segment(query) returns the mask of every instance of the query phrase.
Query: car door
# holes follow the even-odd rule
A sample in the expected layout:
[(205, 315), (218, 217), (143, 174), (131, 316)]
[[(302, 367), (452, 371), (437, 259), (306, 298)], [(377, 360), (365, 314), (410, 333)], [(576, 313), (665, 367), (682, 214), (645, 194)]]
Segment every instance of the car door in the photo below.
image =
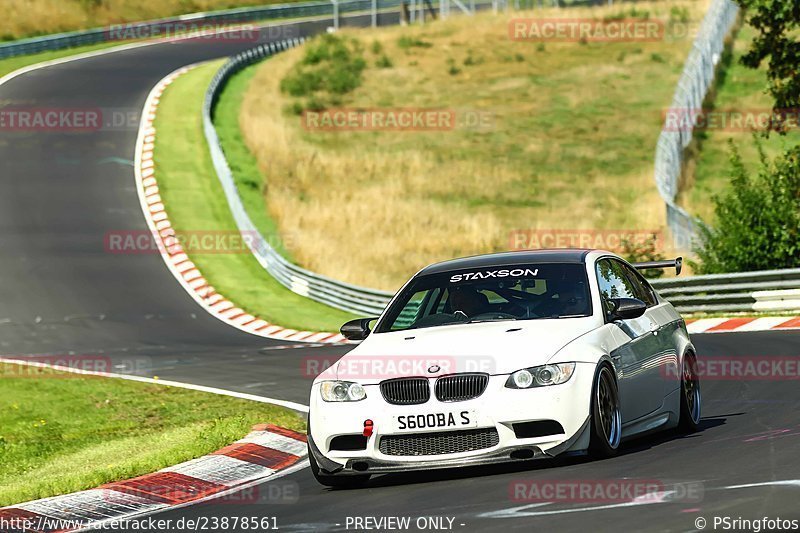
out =
[[(656, 410), (661, 406), (663, 397), (663, 381), (659, 375), (658, 368), (653, 369), (651, 365), (655, 362), (654, 356), (658, 351), (657, 325), (653, 324), (646, 312), (639, 318), (614, 321), (614, 325), (626, 335), (629, 341), (619, 347), (610, 354), (616, 365), (620, 376), (619, 385), (620, 401), (624, 423), (638, 419)], [(606, 316), (606, 321), (610, 320), (608, 312), (614, 307), (608, 301), (614, 298), (638, 298), (635, 286), (627, 274), (623, 263), (613, 258), (603, 258), (597, 262), (596, 270), (602, 303)]]
[(670, 304), (659, 302), (655, 292), (641, 274), (627, 264), (622, 264), (625, 272), (633, 285), (637, 298), (647, 303), (648, 307), (645, 314), (650, 321), (651, 329), (655, 338), (653, 368), (657, 368), (658, 372), (659, 383), (665, 397), (676, 389), (679, 382), (677, 348), (673, 337), (673, 333), (677, 325), (673, 320), (671, 314), (664, 309)]

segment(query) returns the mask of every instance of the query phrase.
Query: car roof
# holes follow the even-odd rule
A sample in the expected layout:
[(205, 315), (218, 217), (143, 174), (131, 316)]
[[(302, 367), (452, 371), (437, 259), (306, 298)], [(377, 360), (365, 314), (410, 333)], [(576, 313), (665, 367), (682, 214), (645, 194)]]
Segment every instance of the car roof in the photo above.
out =
[(416, 276), (446, 272), (465, 269), (495, 267), (529, 263), (584, 263), (587, 254), (594, 250), (586, 249), (539, 249), (494, 253), (460, 258), (432, 264), (422, 269)]

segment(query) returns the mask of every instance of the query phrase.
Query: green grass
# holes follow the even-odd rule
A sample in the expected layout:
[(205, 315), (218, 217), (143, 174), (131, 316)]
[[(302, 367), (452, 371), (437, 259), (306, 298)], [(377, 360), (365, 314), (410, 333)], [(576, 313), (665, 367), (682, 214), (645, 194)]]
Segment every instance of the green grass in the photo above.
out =
[(0, 60), (0, 77), (19, 69), (34, 64), (88, 52), (119, 46), (125, 43), (116, 42), (111, 43), (102, 43), (54, 51), (43, 52), (35, 54), (13, 57)]
[[(251, 65), (233, 76), (224, 88), (218, 101), (213, 119), (220, 141), (233, 174), (238, 191), (248, 214), (260, 233), (265, 236), (278, 236), (279, 232), (274, 220), (269, 215), (264, 205), (262, 178), (257, 165), (257, 160), (247, 148), (242, 136), (238, 121), (243, 95), (257, 69), (257, 65)], [(275, 238), (270, 241), (274, 248), (284, 257), (291, 260), (291, 255), (281, 238)]]
[[(49, 61), (83, 53), (91, 52), (135, 43), (148, 41), (148, 39), (133, 39), (125, 41), (113, 41), (69, 48), (65, 49), (12, 57), (4, 59), (0, 59), (0, 77), (27, 66), (42, 62)], [(281, 22), (290, 22), (302, 19), (295, 17), (290, 17), (278, 20)], [(259, 23), (256, 20), (254, 24)]]
[[(698, 144), (698, 151), (694, 159), (694, 172), (689, 176), (681, 201), (692, 213), (700, 216), (709, 222), (713, 222), (713, 211), (712, 196), (727, 190), (731, 176), (729, 140), (734, 141), (747, 168), (757, 169), (758, 159), (757, 145), (751, 133), (711, 130), (696, 133), (695, 138)], [(714, 105), (715, 110), (769, 110), (773, 102), (765, 91), (767, 86), (766, 65), (757, 71), (747, 68), (740, 63), (741, 56), (748, 50), (755, 33), (751, 26), (743, 26), (735, 38), (730, 56), (725, 58), (718, 77)], [(800, 132), (794, 130), (784, 137), (773, 133), (769, 139), (760, 138), (766, 154), (773, 156), (800, 142)]]
[(192, 13), (213, 11), (233, 8), (262, 6), (268, 4), (281, 3), (285, 0), (55, 0), (3, 0), (0, 4), (4, 16), (0, 21), (0, 41), (8, 41), (22, 38), (136, 22), (176, 16)]
[[(664, 230), (664, 208), (653, 181), (653, 159), (665, 109), (669, 106), (692, 43), (690, 39), (671, 35), (654, 42), (558, 42), (510, 41), (509, 14), (481, 14), (416, 25), (370, 29), (343, 29), (338, 35), (360, 41), (367, 63), (360, 86), (344, 94), (319, 90), (312, 94), (320, 102), (336, 96), (340, 103), (332, 106), (350, 109), (444, 109), (452, 112), (457, 126), (436, 131), (314, 130), (293, 112), (310, 98), (280, 91), (304, 63), (309, 45), (285, 52), (260, 65), (250, 81), (239, 120), (245, 143), (258, 160), (267, 211), (281, 229), (298, 235), (288, 246), (297, 262), (310, 270), (357, 285), (394, 290), (424, 265), (454, 257), (507, 250), (511, 234), (520, 230)], [(630, 16), (630, 7), (604, 6), (594, 8), (539, 10), (513, 15), (521, 18)], [(650, 2), (636, 5), (655, 19), (670, 20), (672, 8), (684, 8), (693, 24), (705, 14), (701, 4), (684, 2)]]
[(304, 430), (304, 421), (301, 416), (285, 408), (196, 391), (116, 379), (70, 374), (9, 364), (0, 364), (0, 462), (0, 506), (92, 488), (101, 484), (145, 474), (210, 453), (244, 436), (254, 424), (267, 422), (297, 430)]
[[(237, 231), (220, 183), (215, 175), (202, 130), (201, 105), (206, 88), (221, 62), (217, 61), (200, 67), (179, 78), (164, 93), (156, 120), (157, 140), (154, 156), (159, 187), (173, 226), (178, 231)], [(354, 317), (348, 313), (323, 305), (289, 291), (268, 275), (250, 253), (225, 253), (205, 254), (199, 253), (189, 255), (204, 276), (215, 289), (247, 312), (271, 322), (290, 328), (305, 330), (337, 331), (341, 324)], [(235, 165), (241, 165), (241, 160), (236, 158)], [(265, 219), (260, 217), (259, 222), (263, 226)]]

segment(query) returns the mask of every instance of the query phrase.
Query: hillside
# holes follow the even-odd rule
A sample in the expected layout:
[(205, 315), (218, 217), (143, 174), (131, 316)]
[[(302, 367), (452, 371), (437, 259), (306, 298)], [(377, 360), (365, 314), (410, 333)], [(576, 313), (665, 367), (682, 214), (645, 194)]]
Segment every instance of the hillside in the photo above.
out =
[[(579, 8), (465, 16), (419, 26), (345, 31), (268, 60), (256, 69), (238, 115), (244, 139), (259, 162), (265, 208), (277, 224), (293, 258), (307, 268), (360, 285), (393, 289), (423, 265), (441, 259), (510, 248), (512, 234), (532, 230), (607, 231), (662, 231), (665, 213), (653, 183), (653, 156), (664, 110), (668, 107), (692, 40), (685, 30), (702, 19), (707, 2), (667, 1), (597, 8)], [(509, 39), (510, 18), (605, 20), (632, 19), (655, 21), (667, 28), (660, 39), (629, 41), (547, 42)], [(324, 130), (308, 122), (302, 111), (325, 109), (401, 110), (444, 110), (452, 119), (451, 127), (382, 131)], [(315, 60), (334, 52), (344, 57), (340, 66), (314, 73)]]
[(800, 134), (795, 127), (785, 136), (773, 134), (768, 138), (761, 136), (759, 131), (751, 131), (744, 127), (734, 126), (733, 119), (741, 116), (742, 125), (747, 120), (751, 121), (770, 112), (772, 101), (767, 92), (766, 63), (758, 70), (748, 69), (739, 62), (748, 49), (755, 33), (752, 27), (745, 25), (737, 34), (733, 42), (731, 54), (721, 66), (709, 116), (718, 118), (709, 121), (709, 127), (695, 133), (696, 144), (694, 156), (689, 166), (684, 191), (679, 200), (690, 212), (709, 222), (713, 222), (713, 208), (712, 197), (726, 189), (730, 179), (730, 141), (735, 145), (747, 167), (755, 171), (758, 167), (758, 142), (763, 148), (765, 153), (771, 157), (800, 142)]
[(277, 3), (269, 0), (0, 0), (0, 11), (4, 15), (0, 20), (0, 41), (10, 40), (45, 34), (99, 27), (106, 25), (140, 21), (198, 12)]

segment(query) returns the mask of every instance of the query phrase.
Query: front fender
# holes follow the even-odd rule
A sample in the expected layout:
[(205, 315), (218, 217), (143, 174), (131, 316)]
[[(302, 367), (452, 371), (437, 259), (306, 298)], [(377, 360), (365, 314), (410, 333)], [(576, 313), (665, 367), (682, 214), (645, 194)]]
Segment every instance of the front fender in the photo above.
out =
[(596, 365), (606, 360), (616, 372), (618, 370), (614, 360), (608, 355), (630, 340), (619, 328), (612, 324), (606, 324), (594, 330), (571, 341), (560, 349), (547, 361), (548, 363), (573, 362), (591, 363)]

